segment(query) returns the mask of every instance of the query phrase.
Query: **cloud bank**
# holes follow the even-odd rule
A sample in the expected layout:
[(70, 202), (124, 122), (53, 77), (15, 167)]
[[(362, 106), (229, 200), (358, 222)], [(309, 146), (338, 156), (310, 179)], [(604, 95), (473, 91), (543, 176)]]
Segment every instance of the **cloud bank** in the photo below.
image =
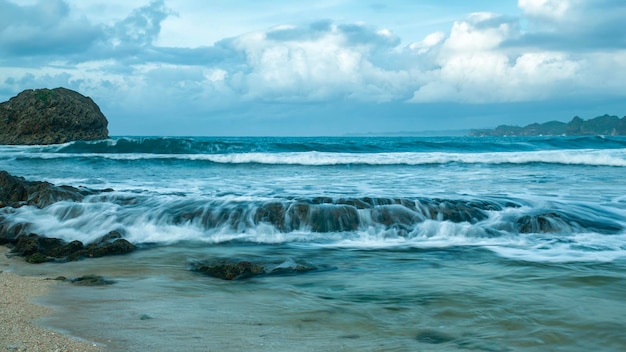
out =
[(314, 105), (329, 107), (333, 104), (385, 104), (405, 110), (426, 104), (501, 104), (575, 100), (624, 99), (626, 95), (626, 33), (621, 19), (626, 18), (626, 2), (606, 0), (519, 0), (517, 15), (482, 12), (470, 13), (441, 30), (419, 38), (401, 38), (394, 33), (392, 26), (382, 27), (364, 22), (346, 22), (334, 19), (319, 19), (301, 23), (286, 22), (195, 47), (171, 47), (157, 44), (165, 20), (179, 15), (174, 2), (154, 1), (138, 6), (125, 16), (110, 22), (98, 22), (83, 15), (67, 0), (43, 0), (24, 6), (5, 0), (0, 0), (0, 95), (4, 100), (25, 88), (65, 86), (93, 96), (128, 125), (128, 131), (133, 131), (133, 115), (177, 114), (177, 118), (229, 119), (236, 114), (264, 116), (259, 106), (277, 105), (291, 108), (290, 112), (307, 111), (315, 115)]

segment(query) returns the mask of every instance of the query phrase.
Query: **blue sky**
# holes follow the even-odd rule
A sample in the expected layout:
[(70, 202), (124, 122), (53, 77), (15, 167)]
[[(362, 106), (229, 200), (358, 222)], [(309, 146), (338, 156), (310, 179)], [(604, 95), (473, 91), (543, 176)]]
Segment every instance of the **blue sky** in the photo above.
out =
[(111, 135), (332, 135), (494, 127), (499, 124), (525, 124), (552, 120), (569, 121), (575, 114), (587, 119), (603, 114), (626, 115), (626, 33), (623, 29), (626, 7), (624, 0), (381, 1), (345, 0), (298, 1), (101, 0), (0, 0), (0, 101), (7, 100), (24, 89), (66, 87), (94, 98), (108, 118)]

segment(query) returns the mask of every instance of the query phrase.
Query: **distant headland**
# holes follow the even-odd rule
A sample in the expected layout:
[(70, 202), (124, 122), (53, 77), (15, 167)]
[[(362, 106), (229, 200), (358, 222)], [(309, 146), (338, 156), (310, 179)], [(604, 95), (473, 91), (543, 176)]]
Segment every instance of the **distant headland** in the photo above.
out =
[(471, 136), (557, 136), (561, 135), (570, 136), (597, 135), (622, 136), (626, 135), (626, 116), (620, 119), (618, 116), (605, 115), (586, 120), (577, 116), (567, 123), (556, 121), (552, 121), (540, 124), (534, 123), (523, 127), (507, 125), (501, 125), (493, 129), (478, 129), (469, 131)]

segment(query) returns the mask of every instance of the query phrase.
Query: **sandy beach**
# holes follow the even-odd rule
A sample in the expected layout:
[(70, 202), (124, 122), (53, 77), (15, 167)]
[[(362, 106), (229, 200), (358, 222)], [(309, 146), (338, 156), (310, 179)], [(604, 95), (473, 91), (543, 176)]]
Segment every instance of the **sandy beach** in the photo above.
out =
[(0, 350), (14, 351), (104, 351), (105, 347), (73, 338), (58, 332), (40, 327), (36, 323), (37, 319), (51, 312), (49, 308), (38, 305), (31, 302), (33, 298), (44, 296), (60, 282), (48, 280), (43, 277), (30, 277), (22, 276), (6, 271), (10, 268), (12, 260), (21, 260), (17, 258), (7, 258), (8, 249), (0, 245)]

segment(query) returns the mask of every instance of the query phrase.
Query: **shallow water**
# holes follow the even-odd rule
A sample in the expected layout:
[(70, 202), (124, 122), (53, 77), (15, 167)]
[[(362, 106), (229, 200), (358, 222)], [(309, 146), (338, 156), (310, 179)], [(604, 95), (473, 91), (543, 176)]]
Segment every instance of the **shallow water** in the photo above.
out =
[[(484, 249), (467, 247), (439, 249), (371, 250), (326, 249), (312, 250), (289, 246), (219, 246), (199, 249), (189, 245), (147, 249), (127, 256), (98, 259), (60, 265), (46, 264), (36, 270), (77, 275), (99, 273), (119, 282), (103, 287), (77, 287), (66, 284), (43, 302), (58, 309), (44, 324), (104, 343), (113, 351), (142, 350), (303, 350), (433, 350), (522, 351), (551, 350), (584, 351), (588, 350), (619, 351), (626, 345), (625, 327), (626, 262), (600, 263), (539, 264), (504, 259)], [(254, 278), (244, 281), (224, 281), (188, 271), (180, 264), (190, 259), (229, 255), (248, 258), (303, 258), (310, 262), (330, 264), (331, 268), (301, 275), (273, 276)]]
[[(52, 237), (90, 242), (114, 229), (141, 248), (130, 255), (86, 260), (71, 263), (19, 266), (24, 273), (73, 276), (98, 273), (118, 282), (106, 287), (78, 287), (66, 284), (44, 302), (58, 309), (43, 324), (101, 343), (113, 351), (226, 350), (275, 350), (514, 351), (558, 350), (571, 351), (621, 351), (626, 344), (626, 303), (626, 181), (626, 139), (618, 137), (463, 138), (128, 138), (32, 147), (0, 146), (0, 168), (29, 179), (113, 191), (93, 195), (80, 202), (59, 202), (43, 209), (28, 207), (0, 210), (8, 224), (27, 224), (26, 230)], [(305, 261), (320, 269), (299, 275), (265, 276), (239, 281), (223, 281), (190, 271), (190, 262), (218, 257), (273, 262)]]

